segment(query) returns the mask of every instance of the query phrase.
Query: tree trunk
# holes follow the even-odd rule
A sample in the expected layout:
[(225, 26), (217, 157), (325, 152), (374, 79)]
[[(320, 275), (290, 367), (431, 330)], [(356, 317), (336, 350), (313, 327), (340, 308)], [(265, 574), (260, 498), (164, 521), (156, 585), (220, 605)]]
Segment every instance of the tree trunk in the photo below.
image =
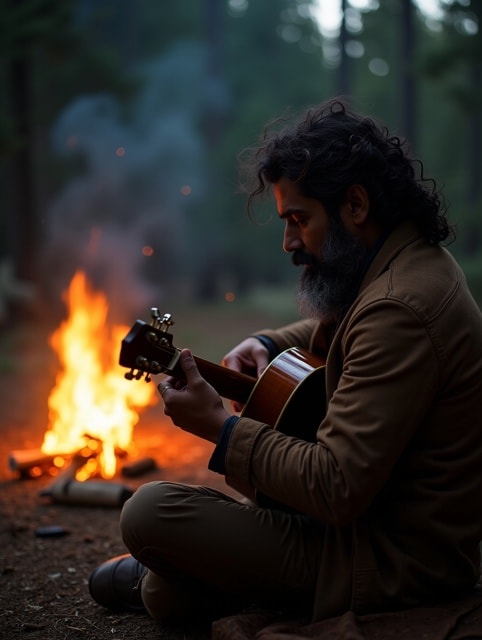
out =
[(34, 157), (34, 129), (31, 116), (32, 110), (31, 85), (31, 65), (29, 53), (20, 53), (11, 60), (9, 68), (9, 80), (12, 116), (15, 124), (16, 139), (18, 148), (11, 160), (11, 177), (10, 186), (12, 195), (10, 219), (12, 239), (11, 246), (11, 258), (16, 276), (22, 280), (35, 281), (36, 275), (37, 243), (37, 226), (35, 196)]
[(340, 51), (340, 66), (338, 78), (338, 93), (342, 96), (348, 96), (350, 92), (349, 65), (349, 62), (346, 50), (347, 35), (346, 22), (346, 18), (347, 0), (342, 0), (341, 6), (342, 14), (342, 19), (340, 29), (339, 43)]
[(400, 99), (400, 103), (402, 111), (401, 116), (401, 122), (403, 134), (409, 142), (412, 149), (416, 149), (417, 145), (416, 116), (416, 91), (413, 64), (415, 46), (414, 13), (413, 5), (411, 0), (402, 0), (401, 54), (402, 80), (400, 84), (401, 92)]

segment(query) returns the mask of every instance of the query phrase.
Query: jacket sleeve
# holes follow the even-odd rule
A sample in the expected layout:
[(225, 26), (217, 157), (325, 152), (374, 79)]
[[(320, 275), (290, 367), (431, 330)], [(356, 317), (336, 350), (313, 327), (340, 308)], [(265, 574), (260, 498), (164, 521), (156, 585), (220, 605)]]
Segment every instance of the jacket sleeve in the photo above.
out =
[[(369, 506), (386, 482), (416, 428), (420, 425), (437, 390), (438, 363), (436, 351), (425, 326), (410, 308), (395, 301), (381, 300), (365, 307), (351, 318), (351, 327), (346, 330), (340, 347), (342, 363), (338, 383), (328, 402), (326, 416), (317, 430), (317, 443), (309, 443), (286, 435), (252, 419), (241, 418), (234, 429), (227, 448), (226, 465), (228, 474), (249, 483), (264, 494), (300, 511), (339, 526), (351, 522)], [(303, 420), (303, 408), (300, 406), (299, 421)]]

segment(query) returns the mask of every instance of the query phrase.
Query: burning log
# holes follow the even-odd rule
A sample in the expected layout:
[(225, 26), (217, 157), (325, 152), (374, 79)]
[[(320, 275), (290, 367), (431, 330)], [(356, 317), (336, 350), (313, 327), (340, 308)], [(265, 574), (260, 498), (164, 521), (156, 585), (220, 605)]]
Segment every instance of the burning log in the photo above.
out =
[(75, 480), (76, 472), (87, 462), (84, 456), (76, 455), (65, 470), (47, 487), (40, 491), (40, 495), (51, 498), (55, 503), (82, 506), (120, 507), (134, 492), (123, 484), (105, 480), (91, 480), (79, 481)]
[[(74, 453), (59, 453), (45, 454), (40, 448), (34, 449), (14, 450), (9, 455), (8, 464), (11, 471), (16, 472), (23, 478), (37, 478), (45, 474), (55, 476), (66, 467), (66, 464), (74, 458), (78, 458), (78, 463), (82, 459), (84, 464), (88, 459), (97, 456), (102, 447), (102, 441), (86, 434), (85, 437), (88, 444), (80, 450)], [(116, 448), (116, 455), (121, 457), (127, 454), (123, 451)], [(77, 469), (83, 465), (78, 464)]]
[(26, 478), (33, 478), (38, 477), (46, 473), (51, 473), (54, 469), (56, 473), (65, 463), (65, 459), (71, 457), (57, 454), (45, 454), (39, 449), (28, 449), (24, 450), (15, 450), (10, 453), (8, 463), (11, 471), (19, 473), (20, 476)]

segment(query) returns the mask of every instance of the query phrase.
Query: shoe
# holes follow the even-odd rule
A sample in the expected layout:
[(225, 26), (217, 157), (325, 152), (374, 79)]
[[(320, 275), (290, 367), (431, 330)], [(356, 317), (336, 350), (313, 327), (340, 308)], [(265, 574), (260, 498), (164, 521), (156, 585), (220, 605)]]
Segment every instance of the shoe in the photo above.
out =
[(135, 611), (145, 611), (141, 596), (140, 581), (147, 569), (128, 553), (113, 558), (105, 562), (96, 568), (89, 577), (89, 591), (93, 599), (100, 605), (112, 610)]

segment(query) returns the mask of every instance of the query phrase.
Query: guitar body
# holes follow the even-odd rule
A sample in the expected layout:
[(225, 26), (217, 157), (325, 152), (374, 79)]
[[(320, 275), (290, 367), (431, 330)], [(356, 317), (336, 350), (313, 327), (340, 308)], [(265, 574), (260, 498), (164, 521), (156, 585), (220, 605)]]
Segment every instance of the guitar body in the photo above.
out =
[(317, 428), (326, 413), (325, 378), (325, 364), (323, 360), (308, 352), (298, 348), (292, 348), (283, 352), (273, 360), (257, 381), (246, 403), (241, 415), (267, 424), (287, 435), (293, 436), (311, 442), (315, 441)]
[[(241, 415), (267, 424), (285, 434), (310, 442), (315, 442), (317, 429), (326, 412), (325, 375), (325, 362), (311, 353), (298, 348), (292, 348), (283, 352), (273, 360), (254, 386)], [(289, 512), (295, 512), (278, 500), (274, 500), (249, 486), (235, 481), (228, 477), (225, 482), (260, 506), (267, 508), (279, 509)]]

